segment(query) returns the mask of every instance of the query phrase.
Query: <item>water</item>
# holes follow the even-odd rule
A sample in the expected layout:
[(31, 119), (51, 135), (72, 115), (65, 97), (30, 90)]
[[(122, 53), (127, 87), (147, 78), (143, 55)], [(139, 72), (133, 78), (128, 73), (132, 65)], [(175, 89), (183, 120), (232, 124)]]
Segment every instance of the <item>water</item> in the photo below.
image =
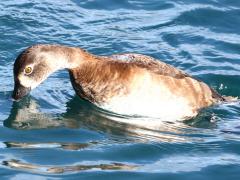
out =
[(40, 1), (32, 0), (1, 0), (0, 5), (0, 123), (0, 169), (1, 179), (25, 179), (29, 178), (44, 179), (55, 179), (64, 178), (77, 179), (82, 178), (97, 179), (126, 179), (130, 178), (143, 179), (158, 179), (162, 178), (175, 179), (238, 179), (240, 168), (240, 108), (239, 103), (226, 104), (205, 109), (198, 117), (190, 121), (173, 123), (163, 122), (157, 122), (153, 120), (129, 119), (104, 114), (90, 104), (75, 96), (66, 71), (60, 71), (54, 74), (28, 97), (18, 103), (12, 101), (10, 97), (13, 89), (12, 66), (15, 58), (24, 48), (37, 43), (57, 43), (72, 46), (78, 46), (86, 49), (94, 54), (103, 55), (126, 52), (138, 52), (158, 58), (183, 70), (206, 82), (222, 94), (236, 96), (240, 96), (240, 1), (232, 0), (150, 0), (146, 1), (134, 0), (113, 1), (109, 0), (44, 0)]

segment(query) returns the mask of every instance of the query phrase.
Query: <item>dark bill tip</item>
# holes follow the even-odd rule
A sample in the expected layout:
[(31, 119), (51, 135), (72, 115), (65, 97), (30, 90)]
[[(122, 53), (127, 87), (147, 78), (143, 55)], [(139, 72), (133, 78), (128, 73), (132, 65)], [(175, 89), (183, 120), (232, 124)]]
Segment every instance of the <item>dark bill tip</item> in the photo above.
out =
[(12, 96), (13, 99), (15, 100), (19, 100), (23, 98), (24, 96), (28, 95), (31, 89), (23, 86), (19, 83), (15, 83), (14, 90)]

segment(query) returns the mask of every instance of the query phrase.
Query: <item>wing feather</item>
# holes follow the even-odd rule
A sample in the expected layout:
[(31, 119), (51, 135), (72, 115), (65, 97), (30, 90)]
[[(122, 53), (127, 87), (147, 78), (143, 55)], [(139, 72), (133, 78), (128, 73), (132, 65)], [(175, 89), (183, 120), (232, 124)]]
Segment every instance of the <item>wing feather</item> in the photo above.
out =
[(170, 65), (146, 55), (131, 53), (128, 53), (124, 54), (116, 54), (109, 56), (109, 58), (117, 60), (126, 61), (124, 62), (132, 63), (142, 68), (145, 68), (152, 72), (160, 75), (169, 76), (180, 79), (183, 78), (187, 77), (191, 77), (191, 76), (184, 72)]

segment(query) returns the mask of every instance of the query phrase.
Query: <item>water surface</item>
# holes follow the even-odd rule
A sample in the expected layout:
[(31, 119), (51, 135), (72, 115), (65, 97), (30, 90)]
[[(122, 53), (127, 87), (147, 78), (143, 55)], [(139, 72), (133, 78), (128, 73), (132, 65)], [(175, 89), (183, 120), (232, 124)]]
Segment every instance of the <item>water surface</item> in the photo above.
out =
[(232, 0), (171, 0), (167, 1), (157, 0), (142, 1), (138, 0), (123, 0), (119, 1), (107, 0), (44, 0), (40, 1), (32, 0), (1, 0), (0, 5), (0, 153), (0, 174), (2, 179), (24, 179), (31, 178), (42, 179), (77, 178), (102, 179), (110, 178), (115, 179), (135, 178), (140, 179), (158, 179), (162, 178), (175, 179), (238, 179), (240, 168), (240, 112), (239, 103), (226, 104), (213, 107), (203, 110), (198, 117), (187, 122), (157, 122), (152, 119), (139, 119), (123, 118), (110, 114), (106, 115), (90, 104), (75, 96), (66, 71), (59, 71), (50, 77), (28, 97), (19, 102), (12, 102), (11, 97), (13, 83), (12, 66), (17, 55), (25, 48), (31, 45), (39, 43), (61, 44), (82, 47), (95, 54), (102, 55), (109, 55), (114, 53), (133, 52), (141, 53), (152, 56), (177, 67), (204, 81), (224, 95), (240, 96), (240, 1)]

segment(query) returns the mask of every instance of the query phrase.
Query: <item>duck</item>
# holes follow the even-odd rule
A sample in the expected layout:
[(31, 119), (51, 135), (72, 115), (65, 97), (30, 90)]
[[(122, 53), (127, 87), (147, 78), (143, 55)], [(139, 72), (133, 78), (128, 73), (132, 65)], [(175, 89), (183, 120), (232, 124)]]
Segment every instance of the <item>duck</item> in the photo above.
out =
[(192, 119), (197, 116), (202, 109), (213, 105), (232, 100), (231, 97), (223, 96), (203, 82), (196, 79), (183, 71), (179, 69), (152, 57), (146, 55), (134, 53), (126, 53), (103, 56), (94, 55), (85, 50), (78, 47), (72, 47), (61, 45), (38, 44), (27, 48), (21, 52), (15, 60), (13, 69), (14, 79), (14, 88), (12, 96), (14, 100), (18, 101), (27, 95), (49, 77), (53, 73), (62, 69), (67, 69), (69, 73), (72, 86), (78, 96), (87, 101), (104, 110), (122, 115), (146, 117), (152, 117), (164, 120), (171, 121)]

